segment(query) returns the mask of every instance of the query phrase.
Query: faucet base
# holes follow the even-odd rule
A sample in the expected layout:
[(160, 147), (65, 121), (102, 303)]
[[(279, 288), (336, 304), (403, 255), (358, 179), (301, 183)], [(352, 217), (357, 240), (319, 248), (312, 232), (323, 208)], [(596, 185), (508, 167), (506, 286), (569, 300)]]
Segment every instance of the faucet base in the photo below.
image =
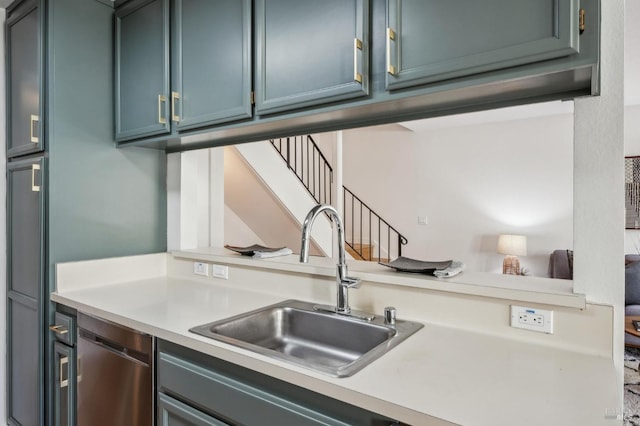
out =
[(375, 317), (375, 315), (361, 311), (355, 310), (350, 310), (350, 312), (339, 312), (335, 306), (325, 305), (314, 305), (313, 308), (315, 311), (326, 312), (332, 313), (348, 317), (352, 317), (358, 319), (368, 321), (372, 321)]

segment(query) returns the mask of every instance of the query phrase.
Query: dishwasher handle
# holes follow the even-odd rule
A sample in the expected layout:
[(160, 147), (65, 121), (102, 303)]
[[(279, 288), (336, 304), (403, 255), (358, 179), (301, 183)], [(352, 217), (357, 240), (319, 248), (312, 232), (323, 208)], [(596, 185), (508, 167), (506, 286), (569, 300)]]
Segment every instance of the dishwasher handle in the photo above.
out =
[(93, 344), (118, 356), (141, 365), (146, 367), (150, 367), (150, 362), (149, 355), (135, 350), (118, 345), (92, 333), (83, 329), (79, 329), (79, 337), (89, 343)]

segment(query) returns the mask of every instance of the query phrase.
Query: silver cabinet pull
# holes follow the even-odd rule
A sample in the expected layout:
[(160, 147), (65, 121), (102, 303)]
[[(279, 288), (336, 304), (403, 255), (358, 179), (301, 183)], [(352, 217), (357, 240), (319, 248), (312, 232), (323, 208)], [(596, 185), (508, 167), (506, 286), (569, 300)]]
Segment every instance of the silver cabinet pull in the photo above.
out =
[(67, 379), (63, 379), (63, 366), (68, 365), (69, 359), (68, 357), (61, 357), (60, 360), (60, 379), (59, 384), (61, 389), (62, 388), (66, 387), (69, 385), (68, 374), (68, 368), (67, 371)]
[(386, 54), (387, 72), (392, 75), (397, 75), (397, 70), (395, 66), (391, 62), (391, 41), (396, 41), (396, 33), (391, 28), (387, 28), (386, 47)]
[(62, 325), (54, 325), (49, 327), (50, 330), (58, 334), (64, 335), (62, 334), (67, 334), (69, 330), (67, 329)]
[(40, 165), (38, 164), (32, 164), (31, 170), (32, 176), (32, 180), (31, 178), (32, 184), (32, 188), (31, 188), (33, 192), (39, 192), (40, 190), (40, 186), (35, 184), (35, 177), (36, 171), (39, 171), (40, 169)]
[(39, 118), (37, 115), (31, 114), (30, 117), (30, 141), (33, 143), (37, 143), (39, 142), (39, 138), (38, 136), (34, 134), (34, 123), (39, 122)]
[(163, 116), (163, 103), (167, 103), (167, 97), (163, 95), (158, 95), (158, 122), (161, 124), (166, 124), (167, 122), (166, 117)]
[(173, 91), (171, 97), (171, 111), (172, 121), (176, 122), (177, 124), (180, 120), (180, 116), (176, 114), (176, 100), (180, 99), (180, 96), (178, 92)]
[(358, 71), (358, 50), (362, 50), (362, 41), (357, 38), (354, 38), (354, 81), (358, 82), (358, 83), (362, 84), (362, 76)]

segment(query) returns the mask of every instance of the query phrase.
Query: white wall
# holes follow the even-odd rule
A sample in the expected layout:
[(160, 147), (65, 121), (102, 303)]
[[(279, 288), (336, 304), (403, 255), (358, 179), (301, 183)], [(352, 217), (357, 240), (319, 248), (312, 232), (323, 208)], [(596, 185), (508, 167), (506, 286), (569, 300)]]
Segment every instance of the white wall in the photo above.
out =
[(255, 244), (266, 246), (269, 246), (225, 203), (224, 214), (224, 229), (225, 237), (229, 243), (229, 244), (239, 246), (249, 246)]
[(167, 155), (167, 245), (168, 251), (213, 246), (221, 246), (224, 239), (224, 153), (223, 148), (212, 148), (171, 154)]
[[(280, 156), (269, 142), (256, 142), (232, 147), (225, 147), (224, 176), (224, 201), (229, 210), (233, 211), (241, 221), (225, 220), (225, 242), (235, 246), (245, 245), (235, 240), (252, 236), (245, 227), (250, 228), (266, 246), (276, 247), (287, 246), (295, 253), (299, 253), (301, 241), (301, 226), (307, 214), (316, 203), (298, 179), (287, 167)], [(312, 230), (313, 241), (310, 247), (312, 255), (331, 254), (333, 249), (331, 223), (325, 216), (317, 217)], [(234, 225), (241, 225), (235, 229)]]
[[(403, 248), (403, 255), (424, 260), (454, 259), (463, 261), (469, 270), (501, 273), (503, 256), (495, 253), (498, 235), (502, 233), (525, 234), (528, 238), (528, 256), (521, 258), (521, 264), (537, 276), (547, 276), (549, 254), (555, 249), (573, 248), (573, 176), (573, 118), (572, 114), (413, 132), (394, 125), (344, 131), (344, 183), (409, 239), (409, 244)], [(428, 225), (418, 225), (417, 216), (427, 216)]]
[(624, 322), (624, 294), (625, 290), (623, 260), (624, 250), (624, 193), (622, 189), (624, 180), (624, 26), (624, 0), (613, 0), (601, 2), (601, 74), (600, 83), (601, 95), (597, 97), (580, 98), (575, 101), (574, 202), (574, 250), (574, 291), (585, 294), (590, 301), (614, 306), (612, 349), (621, 390), (623, 385)]

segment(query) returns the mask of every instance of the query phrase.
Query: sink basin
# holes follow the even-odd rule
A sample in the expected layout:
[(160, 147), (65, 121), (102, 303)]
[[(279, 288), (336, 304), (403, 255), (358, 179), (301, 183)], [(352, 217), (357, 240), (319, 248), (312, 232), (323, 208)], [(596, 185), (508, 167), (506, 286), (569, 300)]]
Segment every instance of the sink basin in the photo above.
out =
[(371, 322), (333, 313), (323, 312), (314, 310), (314, 304), (295, 300), (288, 300), (283, 302), (229, 318), (195, 327), (189, 330), (194, 333), (292, 363), (337, 377), (350, 376), (384, 354), (421, 328), (422, 324), (413, 322), (397, 320), (395, 325), (386, 325), (382, 317), (376, 317)]

